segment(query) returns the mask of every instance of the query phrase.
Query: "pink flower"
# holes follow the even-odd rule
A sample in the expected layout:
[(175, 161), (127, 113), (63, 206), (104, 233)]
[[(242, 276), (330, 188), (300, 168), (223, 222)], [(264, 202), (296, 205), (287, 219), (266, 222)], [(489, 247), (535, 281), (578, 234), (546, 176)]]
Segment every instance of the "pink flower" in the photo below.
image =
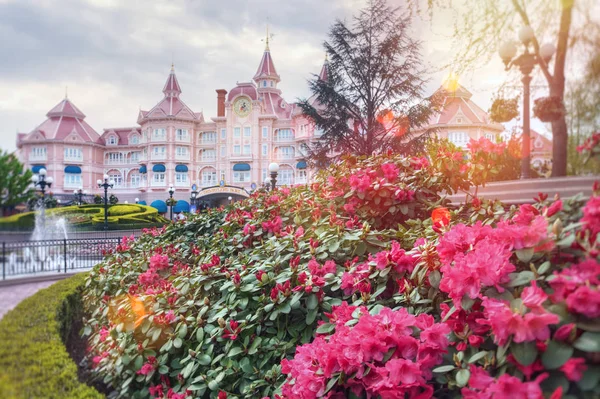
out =
[(155, 368), (153, 364), (149, 362), (143, 365), (141, 369), (137, 371), (137, 374), (140, 375), (147, 375), (154, 371)]
[(169, 268), (169, 260), (168, 256), (164, 255), (156, 254), (150, 258), (150, 267), (151, 269), (160, 270), (164, 270)]
[(556, 340), (563, 341), (567, 340), (570, 336), (575, 326), (575, 324), (574, 323), (570, 323), (562, 326), (557, 329), (555, 333), (553, 338)]
[(218, 395), (218, 399), (227, 399), (227, 393), (221, 390), (222, 391), (219, 391)]
[(547, 208), (547, 214), (546, 212), (547, 217), (550, 217), (557, 213), (561, 211), (563, 207), (563, 204), (561, 200), (557, 200), (551, 205)]
[(582, 378), (583, 374), (587, 369), (586, 362), (584, 358), (570, 358), (564, 365), (560, 367), (560, 369), (570, 381), (578, 381)]
[(304, 228), (301, 226), (299, 226), (294, 235), (294, 237), (298, 239), (302, 237), (304, 234)]
[(262, 228), (268, 232), (274, 234), (280, 233), (281, 232), (282, 224), (282, 219), (279, 215), (273, 219), (273, 220), (265, 222), (262, 223)]
[(584, 285), (579, 287), (571, 294), (567, 298), (566, 302), (569, 310), (573, 312), (581, 314), (591, 319), (598, 318), (600, 317), (600, 290), (589, 287)]
[(391, 163), (386, 163), (381, 165), (381, 168), (383, 172), (386, 179), (391, 183), (395, 182), (398, 177), (399, 173), (399, 169), (398, 168), (395, 164)]
[(524, 305), (533, 310), (543, 311), (542, 305), (548, 298), (544, 291), (537, 286), (537, 282), (532, 280), (532, 285), (525, 288), (523, 290), (521, 297)]

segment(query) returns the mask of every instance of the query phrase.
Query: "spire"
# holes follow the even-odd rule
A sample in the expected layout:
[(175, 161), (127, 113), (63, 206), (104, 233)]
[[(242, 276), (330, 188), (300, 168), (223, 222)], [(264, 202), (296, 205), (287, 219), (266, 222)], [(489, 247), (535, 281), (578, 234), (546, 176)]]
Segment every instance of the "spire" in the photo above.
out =
[(181, 89), (175, 74), (174, 68), (174, 64), (172, 62), (171, 69), (171, 70), (166, 83), (163, 89), (163, 93), (167, 96), (171, 96), (178, 97), (181, 92)]
[(326, 82), (328, 81), (328, 76), (329, 72), (328, 71), (329, 63), (327, 53), (325, 56), (325, 60), (319, 75), (319, 80)]
[(65, 99), (68, 99), (68, 86), (65, 86)]
[(50, 110), (47, 114), (47, 118), (70, 117), (74, 118), (84, 120), (85, 116), (69, 99), (65, 97), (62, 101)]
[(265, 51), (270, 51), (269, 46), (269, 27), (267, 22), (266, 29), (266, 37), (265, 42), (266, 44)]
[(257, 82), (263, 79), (270, 79), (274, 80), (279, 83), (280, 77), (277, 73), (269, 50), (268, 39), (267, 44), (263, 56), (259, 65), (256, 73), (253, 79)]

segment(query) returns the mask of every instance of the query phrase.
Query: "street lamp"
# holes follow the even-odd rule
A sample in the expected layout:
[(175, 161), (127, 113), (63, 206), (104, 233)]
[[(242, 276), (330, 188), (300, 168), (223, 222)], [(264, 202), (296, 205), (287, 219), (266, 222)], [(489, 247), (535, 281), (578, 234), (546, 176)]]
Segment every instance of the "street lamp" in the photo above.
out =
[(269, 165), (269, 169), (271, 180), (270, 178), (271, 187), (272, 192), (275, 188), (277, 180), (277, 177), (279, 169), (279, 164), (278, 164), (274, 162)]
[(171, 185), (169, 188), (168, 192), (170, 197), (169, 199), (170, 211), (170, 219), (172, 222), (173, 218), (173, 195), (175, 192), (175, 190), (173, 186)]
[(34, 187), (39, 187), (41, 192), (41, 209), (42, 223), (45, 224), (45, 195), (46, 187), (51, 188), (53, 181), (53, 177), (47, 177), (47, 169), (43, 168), (39, 170), (38, 174), (34, 174), (31, 178)]
[(197, 199), (198, 193), (196, 184), (193, 184), (192, 187), (190, 201), (191, 199), (191, 205), (197, 207)]
[(78, 205), (82, 205), (83, 203), (83, 195), (87, 193), (83, 190), (82, 186), (80, 186), (75, 192), (76, 201), (78, 202)]
[(229, 204), (231, 204), (232, 200), (232, 198), (233, 197), (229, 196), (228, 197)]
[(97, 181), (98, 187), (104, 189), (104, 230), (107, 231), (108, 229), (108, 188), (114, 188), (114, 182), (111, 178), (109, 181), (109, 176), (105, 173), (103, 177), (104, 180), (98, 179)]
[(139, 198), (136, 197), (135, 199), (135, 203), (138, 204), (139, 202)]
[(529, 26), (525, 26), (520, 29), (518, 36), (524, 47), (524, 51), (521, 55), (517, 56), (518, 47), (512, 42), (507, 42), (502, 44), (499, 49), (499, 54), (505, 65), (507, 71), (514, 66), (519, 67), (522, 75), (522, 80), (524, 87), (523, 110), (522, 158), (521, 165), (521, 179), (528, 179), (530, 175), (530, 93), (531, 73), (536, 64), (547, 65), (555, 52), (554, 46), (548, 43), (541, 46), (538, 50), (538, 56), (534, 53), (530, 52), (530, 44), (535, 41), (535, 35), (533, 29)]

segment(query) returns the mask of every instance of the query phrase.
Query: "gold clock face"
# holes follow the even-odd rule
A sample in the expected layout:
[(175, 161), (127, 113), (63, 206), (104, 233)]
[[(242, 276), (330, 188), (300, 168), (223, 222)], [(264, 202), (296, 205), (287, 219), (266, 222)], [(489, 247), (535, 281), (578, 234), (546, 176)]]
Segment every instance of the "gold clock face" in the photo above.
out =
[(247, 116), (251, 112), (252, 106), (252, 104), (250, 100), (246, 97), (240, 97), (235, 100), (233, 105), (234, 111), (238, 116), (243, 117)]

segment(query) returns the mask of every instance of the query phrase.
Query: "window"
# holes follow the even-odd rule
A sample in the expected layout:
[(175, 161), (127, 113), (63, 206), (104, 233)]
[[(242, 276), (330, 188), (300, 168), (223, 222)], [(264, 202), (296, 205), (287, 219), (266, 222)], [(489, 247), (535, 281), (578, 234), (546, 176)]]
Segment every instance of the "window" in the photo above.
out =
[(243, 148), (243, 153), (244, 155), (248, 155), (251, 154), (251, 145), (244, 145)]
[(463, 132), (450, 132), (449, 131), (448, 136), (449, 141), (457, 146), (462, 147), (466, 146), (469, 141), (469, 137), (467, 133)]
[(462, 124), (463, 122), (462, 118), (457, 118), (456, 121), (457, 124)]
[(280, 158), (285, 159), (290, 159), (294, 158), (294, 148), (289, 146), (285, 147), (279, 147), (278, 152), (280, 156)]
[(267, 87), (267, 81), (265, 80), (263, 80), (263, 87)]
[(282, 141), (285, 140), (292, 140), (294, 137), (293, 133), (291, 129), (279, 129), (277, 135), (277, 139)]
[(202, 186), (205, 187), (213, 186), (217, 185), (217, 174), (215, 170), (209, 170), (211, 169), (207, 170), (203, 170), (201, 174), (201, 178)]
[(206, 150), (202, 151), (201, 156), (201, 160), (204, 161), (214, 161), (216, 158), (216, 151), (213, 149), (208, 149), (210, 150)]
[(131, 137), (131, 144), (139, 144), (139, 142), (140, 140), (138, 135), (136, 134)]
[(221, 140), (226, 140), (226, 129), (221, 129)]
[(233, 150), (234, 150), (233, 153), (235, 155), (240, 155), (241, 153), (241, 146), (239, 145), (234, 145)]
[(115, 145), (117, 144), (117, 140), (116, 136), (112, 135), (108, 137), (107, 145)]
[(160, 159), (164, 159), (166, 156), (166, 147), (164, 146), (155, 146), (153, 149), (154, 154), (153, 154), (155, 158)]
[(81, 160), (82, 158), (82, 150), (79, 148), (65, 148), (64, 151), (64, 155), (65, 159), (74, 159)]
[(226, 155), (226, 147), (225, 145), (221, 145), (220, 150), (221, 157), (225, 157)]
[(115, 164), (124, 163), (123, 153), (108, 153), (108, 163), (111, 164)]
[(80, 186), (82, 182), (81, 175), (82, 174), (74, 174), (66, 173), (64, 176), (64, 185), (67, 186), (71, 187), (75, 186), (76, 187)]
[(186, 172), (176, 172), (175, 175), (175, 179), (176, 183), (180, 184), (184, 184), (187, 183), (188, 179), (188, 173)]
[(234, 137), (238, 138), (241, 137), (241, 128), (239, 127), (235, 127), (234, 130)]
[(251, 127), (244, 127), (244, 137), (251, 137)]
[(164, 183), (165, 181), (165, 173), (163, 172), (157, 172), (153, 173), (153, 181), (156, 183)]
[(233, 182), (236, 183), (245, 183), (250, 182), (250, 171), (234, 171), (233, 174)]
[(122, 186), (123, 180), (122, 175), (118, 173), (113, 172), (108, 174), (110, 179), (114, 180), (115, 187), (117, 187)]
[(188, 147), (178, 146), (176, 148), (176, 155), (179, 157), (186, 157), (188, 154)]
[(262, 130), (262, 135), (263, 139), (267, 139), (268, 137), (268, 127), (263, 127)]
[(495, 135), (492, 133), (486, 133), (485, 132), (484, 137), (487, 139), (493, 142), (497, 141), (496, 140)]
[(158, 140), (162, 140), (166, 139), (166, 129), (164, 128), (160, 128), (162, 129), (154, 129), (153, 139)]
[(263, 183), (268, 180), (267, 175), (268, 177), (268, 168), (266, 165), (262, 170), (262, 179), (261, 183)]
[(130, 180), (131, 187), (134, 188), (139, 187), (141, 184), (141, 175), (137, 173), (131, 175)]
[(297, 183), (306, 183), (307, 177), (306, 170), (298, 170), (297, 173)]
[(216, 142), (216, 137), (217, 139), (216, 132), (204, 132), (202, 135), (202, 143), (212, 143)]
[(188, 130), (186, 129), (176, 129), (176, 140), (179, 141), (188, 141)]
[(140, 157), (140, 152), (132, 152), (131, 155), (131, 162), (133, 163), (137, 163), (139, 161)]
[(263, 144), (262, 147), (262, 154), (263, 156), (267, 156), (267, 153), (268, 149), (267, 144)]
[(272, 80), (270, 83), (271, 88), (272, 87), (274, 86), (274, 82)]
[(31, 152), (31, 156), (35, 158), (35, 157), (40, 158), (45, 158), (46, 156), (46, 147), (33, 147)]
[(283, 169), (279, 171), (278, 181), (283, 185), (292, 185), (293, 183), (293, 170), (291, 169)]

